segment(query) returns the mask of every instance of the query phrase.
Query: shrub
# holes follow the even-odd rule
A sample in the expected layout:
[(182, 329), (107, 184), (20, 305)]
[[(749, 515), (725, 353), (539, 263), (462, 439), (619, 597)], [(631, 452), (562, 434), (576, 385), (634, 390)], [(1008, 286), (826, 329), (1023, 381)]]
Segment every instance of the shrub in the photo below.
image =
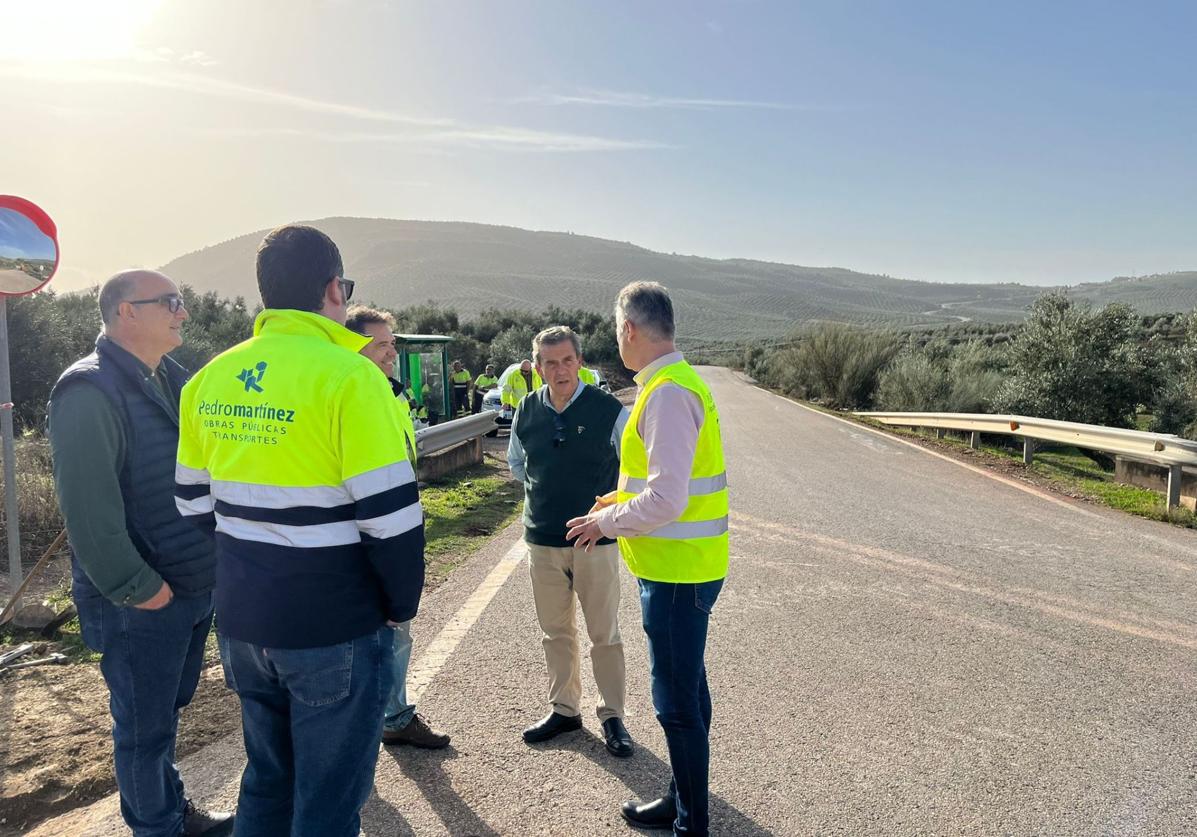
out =
[(782, 372), (783, 378), (792, 376), (791, 389), (805, 389), (806, 396), (820, 399), (830, 406), (841, 409), (865, 409), (872, 405), (880, 374), (897, 352), (900, 346), (897, 336), (891, 333), (866, 331), (839, 324), (828, 324), (819, 327), (804, 339), (789, 357), (793, 367)]
[(1141, 323), (1126, 305), (1112, 304), (1094, 313), (1087, 304), (1074, 304), (1065, 294), (1057, 292), (1042, 296), (1032, 305), (1027, 323), (1011, 343), (1009, 373), (994, 402), (997, 411), (1108, 426), (1133, 427), (1138, 405), (1149, 402), (1154, 383), (1149, 353), (1141, 343)]

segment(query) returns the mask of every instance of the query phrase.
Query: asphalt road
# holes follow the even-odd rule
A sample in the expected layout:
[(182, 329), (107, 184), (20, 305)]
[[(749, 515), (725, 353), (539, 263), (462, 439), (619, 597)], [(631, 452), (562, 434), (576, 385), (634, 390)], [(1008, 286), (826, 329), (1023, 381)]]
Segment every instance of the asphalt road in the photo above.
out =
[[(722, 413), (732, 505), (732, 570), (714, 613), (707, 657), (716, 714), (712, 734), (712, 826), (717, 834), (1197, 834), (1197, 594), (1197, 534), (1013, 487), (895, 440), (802, 408), (748, 385), (727, 369), (705, 369)], [(364, 832), (374, 835), (586, 835), (630, 833), (616, 811), (624, 798), (656, 795), (669, 779), (665, 745), (650, 704), (645, 650), (633, 580), (625, 575), (622, 614), (629, 678), (629, 728), (640, 746), (634, 759), (609, 758), (601, 746), (588, 671), (586, 730), (533, 748), (522, 744), (520, 730), (545, 712), (543, 662), (517, 526), (500, 536), (429, 597), (416, 624), (416, 668), (430, 678), (418, 709), (455, 737), (442, 752), (381, 751), (375, 794), (366, 808)], [(232, 801), (241, 761), (235, 738), (194, 757), (183, 766), (192, 792), (205, 802)], [(69, 830), (113, 834), (110, 799)]]

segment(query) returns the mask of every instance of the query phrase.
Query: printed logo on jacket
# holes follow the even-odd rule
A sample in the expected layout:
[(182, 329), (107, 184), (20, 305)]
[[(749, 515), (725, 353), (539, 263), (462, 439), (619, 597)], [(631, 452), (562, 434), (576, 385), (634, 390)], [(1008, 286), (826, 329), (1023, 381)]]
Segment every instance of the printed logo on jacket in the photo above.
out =
[(295, 422), (296, 410), (262, 402), (254, 396), (265, 393), (262, 383), (266, 374), (268, 363), (261, 361), (254, 366), (241, 371), (235, 378), (243, 384), (244, 395), (248, 397), (225, 401), (219, 399), (203, 400), (198, 401), (197, 411), (202, 420), (202, 426), (218, 440), (267, 445), (278, 445), (282, 436), (289, 434), (287, 425)]

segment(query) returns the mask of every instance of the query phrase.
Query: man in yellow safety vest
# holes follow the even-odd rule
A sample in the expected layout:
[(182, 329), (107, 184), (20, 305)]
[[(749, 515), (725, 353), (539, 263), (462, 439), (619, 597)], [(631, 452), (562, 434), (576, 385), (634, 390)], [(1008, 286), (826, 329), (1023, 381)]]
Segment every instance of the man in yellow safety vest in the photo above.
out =
[(622, 437), (618, 491), (598, 498), (589, 515), (568, 520), (567, 539), (589, 552), (600, 537), (617, 537), (626, 563), (640, 585), (643, 622), (649, 648), (654, 708), (666, 735), (673, 777), (668, 793), (652, 802), (624, 802), (621, 812), (629, 824), (650, 828), (673, 828), (675, 834), (704, 835), (708, 833), (709, 738), (711, 703), (704, 661), (708, 622), (728, 570), (728, 495), (717, 409), (708, 387), (675, 347), (673, 306), (666, 290), (660, 284), (639, 282), (626, 286), (618, 296), (615, 313), (619, 351), (625, 366), (634, 371), (639, 392)]
[(485, 372), (476, 377), (473, 387), (472, 413), (477, 414), (481, 412), (482, 404), (485, 394), (496, 387), (499, 379), (494, 376), (495, 368), (493, 364), (487, 364), (485, 368)]
[(470, 371), (464, 368), (460, 360), (455, 360), (452, 364), (450, 375), (452, 400), (451, 409), (453, 416), (469, 413), (469, 394), (472, 377)]

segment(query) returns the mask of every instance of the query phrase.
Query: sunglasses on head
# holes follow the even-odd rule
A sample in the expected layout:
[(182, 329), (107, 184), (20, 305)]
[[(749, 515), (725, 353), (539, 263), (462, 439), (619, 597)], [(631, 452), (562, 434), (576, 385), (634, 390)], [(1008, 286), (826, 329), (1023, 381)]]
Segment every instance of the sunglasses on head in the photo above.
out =
[(343, 295), (346, 302), (350, 300), (352, 297), (355, 285), (354, 280), (346, 279), (341, 277), (337, 277), (337, 281), (342, 290)]
[(177, 313), (180, 309), (185, 307), (185, 303), (181, 294), (171, 293), (167, 293), (154, 298), (135, 300), (125, 300), (133, 305), (161, 304), (167, 307), (170, 313)]

